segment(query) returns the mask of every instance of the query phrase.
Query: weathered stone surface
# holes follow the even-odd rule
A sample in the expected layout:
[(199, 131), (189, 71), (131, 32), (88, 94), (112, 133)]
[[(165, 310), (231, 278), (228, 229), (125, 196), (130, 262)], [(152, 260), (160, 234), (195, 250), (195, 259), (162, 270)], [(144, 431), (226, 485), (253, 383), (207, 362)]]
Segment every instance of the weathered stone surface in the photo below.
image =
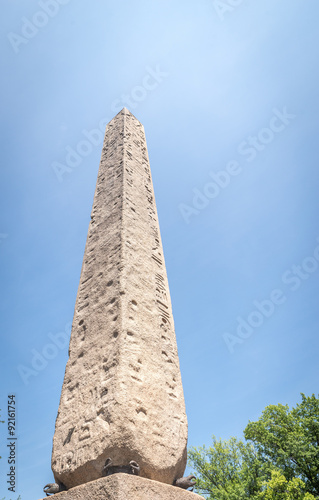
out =
[(131, 476), (126, 474), (116, 474), (111, 476), (87, 483), (74, 488), (66, 492), (62, 492), (53, 496), (54, 500), (203, 500), (203, 497), (188, 491), (183, 490), (177, 487), (135, 476)]
[(186, 463), (187, 424), (171, 305), (145, 137), (143, 127), (133, 115), (124, 109), (108, 124), (101, 159), (75, 309), (67, 364), (53, 442), (52, 467), (55, 478), (70, 488), (102, 477), (102, 471), (106, 458), (111, 457), (114, 465), (128, 465), (132, 459), (139, 464), (143, 477), (170, 484), (183, 475)]

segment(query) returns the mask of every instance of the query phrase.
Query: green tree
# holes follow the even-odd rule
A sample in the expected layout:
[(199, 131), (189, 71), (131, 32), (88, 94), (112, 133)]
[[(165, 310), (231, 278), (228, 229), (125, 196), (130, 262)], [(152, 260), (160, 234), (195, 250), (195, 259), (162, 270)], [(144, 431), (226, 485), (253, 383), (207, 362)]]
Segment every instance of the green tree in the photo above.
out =
[(287, 405), (273, 405), (266, 407), (261, 416), (257, 422), (249, 422), (244, 432), (247, 443), (232, 437), (229, 441), (216, 440), (215, 436), (211, 447), (191, 448), (189, 452), (189, 463), (193, 466), (197, 480), (196, 491), (210, 500), (242, 500), (246, 499), (259, 500), (319, 500), (319, 399), (314, 395), (307, 397), (302, 393), (302, 402), (290, 410)]
[(271, 479), (267, 482), (263, 482), (263, 488), (262, 492), (258, 493), (257, 498), (259, 500), (315, 500), (315, 497), (309, 493), (305, 491), (305, 485), (302, 480), (298, 478), (294, 478), (289, 482), (282, 473), (278, 471), (271, 471)]
[(197, 476), (196, 491), (210, 500), (316, 500), (314, 496), (306, 491), (306, 485), (301, 479), (295, 477), (289, 480), (279, 471), (274, 469), (272, 464), (259, 459), (257, 449), (250, 443), (245, 443), (235, 438), (226, 441), (218, 440), (213, 436), (213, 442), (211, 447), (190, 448), (189, 453), (189, 462), (194, 467)]
[(267, 465), (261, 462), (258, 458), (254, 446), (249, 443), (245, 443), (233, 437), (226, 441), (218, 440), (213, 435), (213, 443), (209, 448), (203, 447), (189, 449), (189, 462), (194, 468), (197, 476), (196, 491), (204, 495), (211, 500), (245, 500), (248, 498), (255, 498), (255, 496), (261, 489), (263, 481), (270, 475)]
[(307, 397), (302, 393), (302, 402), (290, 410), (288, 405), (271, 405), (266, 407), (258, 421), (249, 423), (244, 432), (245, 438), (255, 444), (259, 459), (264, 463), (272, 463), (275, 468), (281, 471), (284, 477), (289, 481), (298, 478), (304, 483), (306, 492), (319, 498), (319, 399), (314, 395)]

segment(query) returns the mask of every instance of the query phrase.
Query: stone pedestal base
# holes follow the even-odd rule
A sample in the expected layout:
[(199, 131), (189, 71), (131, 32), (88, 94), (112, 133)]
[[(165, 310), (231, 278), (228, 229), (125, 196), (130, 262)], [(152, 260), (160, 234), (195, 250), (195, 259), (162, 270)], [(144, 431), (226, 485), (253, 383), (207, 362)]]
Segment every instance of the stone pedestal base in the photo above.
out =
[(59, 493), (53, 496), (53, 500), (203, 500), (203, 497), (180, 488), (140, 477), (121, 473), (120, 473), (90, 482), (84, 484), (71, 489), (68, 491)]

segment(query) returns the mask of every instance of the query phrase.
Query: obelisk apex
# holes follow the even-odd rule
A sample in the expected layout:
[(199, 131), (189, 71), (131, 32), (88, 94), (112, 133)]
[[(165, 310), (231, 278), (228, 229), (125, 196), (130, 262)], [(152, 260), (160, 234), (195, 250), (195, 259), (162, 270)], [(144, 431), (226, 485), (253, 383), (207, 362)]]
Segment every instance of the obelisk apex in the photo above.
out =
[(114, 466), (128, 465), (132, 460), (140, 466), (140, 476), (170, 484), (183, 475), (186, 463), (187, 424), (170, 297), (143, 125), (125, 108), (107, 125), (75, 309), (69, 351), (53, 444), (52, 469), (56, 480), (69, 488), (100, 478), (106, 460), (110, 458)]

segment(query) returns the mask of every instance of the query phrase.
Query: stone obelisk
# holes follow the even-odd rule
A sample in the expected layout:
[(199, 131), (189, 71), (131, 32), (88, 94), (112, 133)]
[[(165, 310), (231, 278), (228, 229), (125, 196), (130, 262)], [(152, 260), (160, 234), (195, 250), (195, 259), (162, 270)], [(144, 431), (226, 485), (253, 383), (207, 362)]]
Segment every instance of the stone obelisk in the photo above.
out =
[[(131, 460), (140, 467), (139, 478), (132, 476), (131, 481), (153, 480), (170, 485), (183, 476), (186, 463), (187, 424), (170, 297), (144, 130), (139, 121), (125, 108), (107, 125), (75, 309), (67, 364), (53, 441), (52, 468), (57, 483), (65, 485), (68, 490), (84, 484), (88, 488), (103, 476), (103, 467), (108, 458), (114, 467), (128, 466)], [(111, 481), (115, 481), (125, 474), (113, 474)], [(171, 487), (176, 493), (180, 488)]]

